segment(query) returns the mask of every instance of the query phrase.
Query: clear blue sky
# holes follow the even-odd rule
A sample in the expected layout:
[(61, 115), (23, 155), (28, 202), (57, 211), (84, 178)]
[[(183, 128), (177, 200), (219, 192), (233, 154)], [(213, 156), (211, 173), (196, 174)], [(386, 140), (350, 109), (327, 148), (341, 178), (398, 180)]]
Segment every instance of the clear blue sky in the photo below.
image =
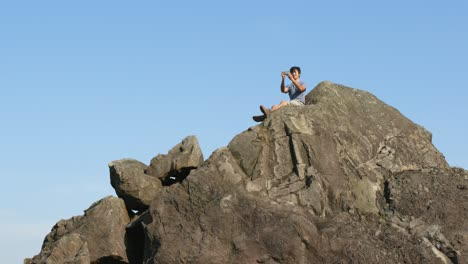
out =
[(433, 143), (444, 154), (451, 165), (468, 168), (467, 140), (468, 90), (468, 4), (463, 1), (258, 1), (1, 1), (0, 6), (0, 116), (1, 120), (0, 153), (0, 174), (2, 182), (0, 217), (1, 257), (3, 263), (22, 263), (22, 259), (38, 253), (44, 237), (58, 220), (81, 214), (94, 201), (114, 193), (109, 182), (107, 162), (128, 157), (147, 163), (158, 153), (165, 153), (187, 135), (197, 135), (206, 159), (217, 148), (226, 145), (237, 134), (254, 125), (251, 116), (258, 113), (259, 104), (270, 105), (288, 97), (279, 92), (280, 72), (296, 64), (302, 67), (302, 80), (306, 81), (309, 91), (320, 81), (326, 80), (369, 91), (433, 133)]

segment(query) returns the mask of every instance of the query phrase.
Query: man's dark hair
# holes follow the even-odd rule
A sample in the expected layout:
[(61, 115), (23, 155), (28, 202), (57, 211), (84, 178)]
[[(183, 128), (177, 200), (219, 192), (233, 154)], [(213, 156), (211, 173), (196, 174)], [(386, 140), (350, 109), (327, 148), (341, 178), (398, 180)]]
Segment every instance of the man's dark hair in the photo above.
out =
[(294, 67), (291, 67), (290, 72), (291, 73), (295, 70), (297, 70), (299, 74), (301, 74), (301, 70), (300, 67), (296, 66), (292, 66)]

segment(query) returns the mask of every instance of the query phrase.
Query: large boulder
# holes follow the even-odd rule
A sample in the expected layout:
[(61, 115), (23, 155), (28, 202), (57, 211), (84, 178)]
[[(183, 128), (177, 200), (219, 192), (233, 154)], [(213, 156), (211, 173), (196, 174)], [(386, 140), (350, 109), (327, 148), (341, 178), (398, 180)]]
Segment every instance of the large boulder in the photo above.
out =
[(34, 264), (54, 264), (71, 263), (75, 264), (96, 263), (128, 263), (126, 251), (125, 238), (126, 226), (130, 221), (124, 202), (121, 199), (109, 196), (95, 203), (88, 208), (83, 216), (77, 216), (67, 220), (61, 220), (55, 225), (45, 239), (40, 253), (30, 261)]
[(357, 208), (362, 211), (373, 213), (379, 213), (376, 201), (378, 194), (382, 192), (385, 179), (389, 174), (410, 170), (418, 170), (432, 168), (448, 168), (443, 155), (431, 144), (431, 134), (422, 127), (413, 123), (395, 109), (385, 104), (370, 93), (327, 82), (322, 82), (306, 96), (307, 105), (303, 107), (289, 106), (274, 112), (260, 125), (254, 127), (238, 135), (229, 143), (228, 148), (250, 180), (245, 182), (247, 190), (258, 192), (277, 202), (297, 204), (311, 208), (316, 215), (324, 215), (336, 210)]
[(191, 170), (195, 169), (201, 165), (204, 160), (202, 152), (197, 139), (195, 136), (188, 136), (170, 150), (167, 155), (160, 154), (152, 159), (149, 167), (147, 168), (146, 173), (161, 179), (164, 185), (169, 185), (173, 183), (181, 181), (187, 177)]
[(121, 160), (113, 161), (109, 163), (111, 185), (115, 190), (118, 196), (124, 200), (129, 210), (143, 211), (147, 209), (152, 200), (156, 197), (161, 190), (162, 186), (160, 179), (156, 178), (156, 177), (145, 174), (147, 167), (145, 164), (133, 159), (123, 159)]

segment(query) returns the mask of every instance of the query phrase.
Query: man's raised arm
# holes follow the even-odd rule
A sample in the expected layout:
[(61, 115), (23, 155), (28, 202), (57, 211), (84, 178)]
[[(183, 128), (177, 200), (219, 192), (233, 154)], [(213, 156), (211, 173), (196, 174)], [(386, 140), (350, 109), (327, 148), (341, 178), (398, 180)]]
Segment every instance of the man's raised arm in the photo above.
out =
[[(302, 84), (296, 80), (292, 78), (291, 79), (291, 80), (296, 87), (302, 92), (304, 92), (306, 90), (306, 86)], [(284, 79), (283, 80), (284, 82)]]
[(284, 83), (285, 77), (287, 75), (289, 75), (289, 73), (281, 72), (282, 81), (281, 84), (280, 88), (282, 93), (286, 93), (288, 92), (288, 88), (286, 87)]

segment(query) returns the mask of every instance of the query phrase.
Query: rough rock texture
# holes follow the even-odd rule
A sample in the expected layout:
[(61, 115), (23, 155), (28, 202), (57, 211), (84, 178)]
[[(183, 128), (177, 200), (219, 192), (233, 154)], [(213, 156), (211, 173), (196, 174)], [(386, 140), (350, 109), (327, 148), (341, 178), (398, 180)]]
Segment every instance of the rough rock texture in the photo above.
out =
[(246, 184), (247, 190), (259, 192), (278, 202), (286, 202), (310, 207), (316, 215), (325, 215), (337, 209), (357, 208), (364, 212), (375, 213), (379, 211), (375, 202), (376, 193), (382, 190), (384, 178), (390, 174), (408, 170), (417, 170), (434, 167), (447, 168), (447, 164), (444, 158), (431, 143), (431, 134), (423, 128), (413, 123), (393, 108), (385, 104), (369, 93), (325, 82), (320, 84), (306, 96), (308, 105), (304, 107), (288, 107), (272, 114), (263, 124), (252, 128), (235, 137), (228, 146), (233, 155), (250, 179)]
[[(153, 159), (149, 167), (137, 161), (125, 160), (110, 163), (111, 181), (119, 196), (125, 199), (128, 208), (139, 210), (125, 229), (125, 243), (128, 263), (458, 263), (468, 263), (468, 170), (449, 167), (442, 154), (432, 145), (430, 133), (369, 93), (328, 82), (322, 82), (306, 96), (307, 105), (303, 107), (288, 106), (275, 111), (262, 123), (239, 134), (226, 147), (218, 148), (204, 163), (195, 137), (190, 137), (175, 147), (166, 155), (159, 155)], [(67, 259), (72, 263), (81, 263), (87, 255), (93, 256), (90, 243), (80, 231), (63, 241), (70, 247)], [(44, 259), (51, 255), (46, 239), (45, 247)], [(57, 249), (55, 255), (64, 255), (63, 251)]]
[(107, 197), (91, 205), (85, 212), (84, 216), (79, 216), (66, 220), (59, 221), (52, 229), (45, 239), (40, 254), (34, 257), (31, 263), (50, 264), (55, 264), (72, 263), (76, 264), (93, 263), (128, 263), (125, 242), (125, 228), (130, 220), (126, 209), (123, 200), (113, 197)]
[[(135, 221), (131, 228), (139, 230), (133, 240), (140, 241), (143, 248), (137, 258), (145, 263), (406, 263), (444, 263), (441, 258), (450, 263), (449, 256), (461, 264), (460, 257), (453, 255), (457, 249), (467, 248), (466, 239), (462, 237), (467, 228), (455, 225), (450, 228), (454, 235), (443, 236), (444, 230), (436, 226), (430, 221), (420, 223), (405, 212), (399, 213), (394, 205), (392, 213), (385, 214), (386, 200), (382, 198), (381, 214), (371, 214), (354, 209), (346, 211), (340, 210), (325, 217), (320, 217), (306, 207), (296, 205), (291, 203), (281, 204), (272, 201), (268, 198), (246, 190), (243, 181), (248, 179), (234, 163), (227, 165), (227, 159), (235, 162), (227, 149), (223, 148), (215, 152), (203, 167), (195, 171), (181, 184), (168, 187), (152, 203), (148, 212)], [(458, 203), (459, 212), (453, 218), (457, 223), (464, 222), (462, 204)], [(449, 236), (456, 237), (461, 242), (457, 245), (451, 245)], [(457, 182), (464, 181), (463, 177), (456, 176)], [(416, 227), (421, 229), (418, 234), (414, 232)], [(437, 204), (442, 205), (446, 201), (442, 200)]]
[(164, 185), (169, 185), (177, 181), (182, 181), (189, 174), (190, 170), (197, 168), (202, 164), (204, 160), (202, 152), (197, 139), (195, 136), (187, 136), (184, 140), (169, 151), (167, 155), (160, 154), (153, 158), (149, 167), (146, 171), (147, 174), (160, 178)]
[(454, 168), (447, 170), (441, 170), (437, 169), (422, 171), (409, 171), (393, 175), (387, 180), (385, 194), (387, 209), (400, 218), (395, 223), (406, 230), (411, 234), (422, 239), (434, 252), (441, 251), (441, 255), (453, 259), (457, 259), (457, 250), (466, 264), (468, 260), (468, 215), (468, 173), (462, 169), (458, 168)]
[(117, 195), (124, 200), (126, 205), (129, 210), (138, 210), (136, 211), (146, 210), (151, 202), (158, 194), (161, 191), (162, 187), (161, 181), (156, 177), (147, 175), (145, 173), (147, 166), (139, 161), (131, 159), (124, 159), (122, 160), (114, 161), (109, 163), (111, 184), (116, 191)]

